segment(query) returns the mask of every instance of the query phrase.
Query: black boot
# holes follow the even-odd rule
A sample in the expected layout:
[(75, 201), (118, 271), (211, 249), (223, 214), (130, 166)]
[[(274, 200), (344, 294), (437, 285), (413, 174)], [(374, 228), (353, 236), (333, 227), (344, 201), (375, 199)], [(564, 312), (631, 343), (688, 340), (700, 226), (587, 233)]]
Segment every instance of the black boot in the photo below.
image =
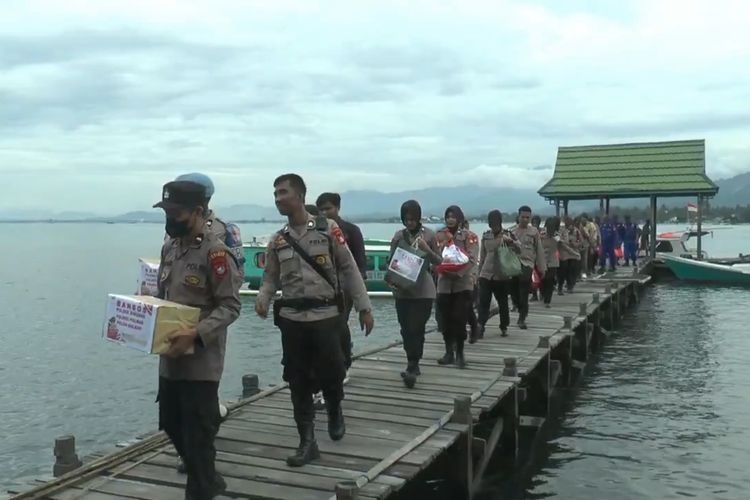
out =
[(413, 388), (416, 383), (418, 377), (421, 373), (417, 361), (409, 361), (407, 367), (401, 374), (404, 383), (407, 388)]
[(518, 321), (518, 325), (519, 329), (524, 330), (525, 330), (528, 328), (525, 320), (525, 317), (520, 317)]
[(479, 332), (478, 337), (479, 339), (483, 339), (484, 337), (485, 329), (485, 325), (480, 325), (479, 328)]
[(338, 403), (334, 405), (329, 403), (328, 414), (328, 430), (330, 438), (334, 441), (339, 441), (345, 436), (345, 425), (343, 412), (340, 401)]
[(314, 422), (297, 423), (298, 432), (300, 437), (300, 443), (294, 455), (287, 457), (287, 464), (292, 467), (300, 467), (320, 457), (320, 453), (314, 435)]
[(465, 369), (467, 364), (464, 356), (464, 341), (460, 340), (457, 344), (456, 353), (456, 364), (459, 369)]
[(476, 343), (477, 341), (480, 337), (480, 329), (479, 325), (475, 325), (471, 327), (471, 329), (469, 339), (469, 343), (472, 344)]
[(441, 365), (447, 365), (455, 363), (454, 350), (454, 346), (450, 343), (446, 342), (446, 352), (444, 356), (436, 361)]

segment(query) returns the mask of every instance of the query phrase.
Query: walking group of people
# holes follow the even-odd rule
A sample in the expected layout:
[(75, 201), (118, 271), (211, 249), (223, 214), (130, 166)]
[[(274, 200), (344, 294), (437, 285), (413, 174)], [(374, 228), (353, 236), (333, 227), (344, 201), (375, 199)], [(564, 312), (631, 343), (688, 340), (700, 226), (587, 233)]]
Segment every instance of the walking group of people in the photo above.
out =
[[(392, 283), (396, 311), (406, 355), (406, 368), (400, 373), (407, 387), (413, 387), (420, 374), (426, 328), (434, 303), (446, 350), (438, 364), (466, 368), (465, 343), (482, 339), (493, 295), (498, 303), (501, 335), (506, 335), (510, 323), (509, 296), (518, 315), (518, 328), (526, 330), (534, 272), (540, 280), (542, 299), (548, 306), (555, 286), (572, 291), (579, 273), (590, 272), (592, 248), (603, 248), (602, 260), (608, 258), (609, 221), (593, 229), (585, 215), (578, 221), (548, 217), (543, 228), (526, 205), (519, 208), (515, 226), (505, 230), (501, 212), (495, 209), (487, 215), (488, 230), (479, 237), (470, 230), (460, 207), (452, 205), (445, 210), (445, 227), (435, 232), (423, 225), (420, 203), (411, 199), (400, 207), (403, 226), (391, 239), (391, 256), (403, 244), (421, 253), (425, 263), (412, 286), (405, 288)], [(305, 204), (306, 186), (299, 174), (284, 174), (273, 181), (275, 205), (288, 222), (274, 234), (267, 248), (263, 279), (254, 309), (259, 317), (266, 318), (271, 308), (274, 323), (281, 331), (283, 378), (289, 385), (299, 445), (286, 461), (290, 467), (301, 467), (320, 456), (315, 435), (314, 393), (322, 392), (328, 417), (328, 435), (333, 441), (344, 438), (346, 431), (342, 404), (346, 372), (351, 364), (352, 341), (348, 325), (350, 310), (357, 310), (361, 329), (368, 336), (375, 326), (366, 286), (364, 242), (359, 228), (339, 218), (340, 198), (336, 193), (323, 193), (314, 207)], [(243, 281), (243, 255), (239, 228), (221, 221), (208, 206), (214, 190), (211, 180), (202, 174), (188, 174), (164, 185), (158, 206), (165, 211), (167, 236), (161, 252), (158, 297), (202, 309), (198, 325), (172, 334), (169, 350), (160, 357), (158, 402), (160, 427), (168, 435), (180, 457), (187, 479), (185, 499), (208, 500), (226, 490), (226, 484), (215, 468), (215, 439), (221, 420), (217, 393), (224, 366), (227, 328), (240, 316), (239, 290)], [(444, 251), (450, 247), (464, 254), (467, 264), (443, 272)], [(518, 271), (509, 276), (497, 254), (500, 248), (513, 253), (520, 263)], [(478, 301), (477, 323), (468, 336), (466, 328), (474, 312), (475, 297)]]

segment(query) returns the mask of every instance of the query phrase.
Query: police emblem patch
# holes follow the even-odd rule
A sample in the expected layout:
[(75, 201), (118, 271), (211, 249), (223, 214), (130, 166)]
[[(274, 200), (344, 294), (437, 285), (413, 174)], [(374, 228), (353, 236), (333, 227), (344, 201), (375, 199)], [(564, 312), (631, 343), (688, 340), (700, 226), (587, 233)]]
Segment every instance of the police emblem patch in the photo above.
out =
[(217, 279), (223, 279), (227, 273), (228, 268), (228, 264), (226, 252), (223, 250), (217, 250), (209, 254), (209, 260), (212, 271), (214, 275)]

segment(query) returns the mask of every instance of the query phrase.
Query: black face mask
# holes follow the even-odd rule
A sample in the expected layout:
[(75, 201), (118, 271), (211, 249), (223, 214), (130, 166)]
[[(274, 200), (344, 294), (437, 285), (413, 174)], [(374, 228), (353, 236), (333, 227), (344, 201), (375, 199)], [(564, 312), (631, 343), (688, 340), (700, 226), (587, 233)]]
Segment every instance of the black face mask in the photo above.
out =
[(188, 220), (180, 221), (174, 218), (167, 217), (165, 226), (165, 230), (168, 235), (173, 238), (180, 238), (185, 236), (190, 233), (189, 219)]

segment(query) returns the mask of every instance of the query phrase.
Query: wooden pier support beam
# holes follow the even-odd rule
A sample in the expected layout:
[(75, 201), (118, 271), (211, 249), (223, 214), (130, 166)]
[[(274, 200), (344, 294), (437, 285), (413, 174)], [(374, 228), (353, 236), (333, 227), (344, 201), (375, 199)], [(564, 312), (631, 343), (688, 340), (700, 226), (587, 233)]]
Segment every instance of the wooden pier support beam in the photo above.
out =
[(470, 396), (457, 396), (454, 400), (454, 406), (453, 415), (451, 421), (455, 423), (467, 425), (467, 430), (466, 435), (462, 435), (456, 444), (457, 460), (458, 462), (453, 471), (455, 471), (455, 479), (459, 483), (462, 496), (468, 500), (473, 500), (474, 491), (473, 454), (472, 448), (473, 442), (473, 416), (471, 412), (472, 401)]
[(242, 376), (242, 383), (243, 391), (242, 398), (248, 398), (257, 394), (260, 392), (259, 385), (259, 379), (258, 375), (254, 374), (247, 374)]
[(53, 477), (59, 477), (82, 466), (82, 462), (78, 457), (76, 451), (75, 438), (72, 434), (56, 438), (54, 448), (54, 455), (56, 459), (53, 469)]
[(517, 358), (513, 357), (504, 358), (504, 363), (503, 376), (514, 377), (518, 375), (517, 364)]
[(573, 317), (571, 316), (564, 316), (563, 319), (563, 328), (567, 330), (572, 330), (573, 326)]
[(336, 484), (335, 489), (336, 500), (357, 500), (358, 496), (359, 489), (356, 482), (352, 481), (344, 481)]

